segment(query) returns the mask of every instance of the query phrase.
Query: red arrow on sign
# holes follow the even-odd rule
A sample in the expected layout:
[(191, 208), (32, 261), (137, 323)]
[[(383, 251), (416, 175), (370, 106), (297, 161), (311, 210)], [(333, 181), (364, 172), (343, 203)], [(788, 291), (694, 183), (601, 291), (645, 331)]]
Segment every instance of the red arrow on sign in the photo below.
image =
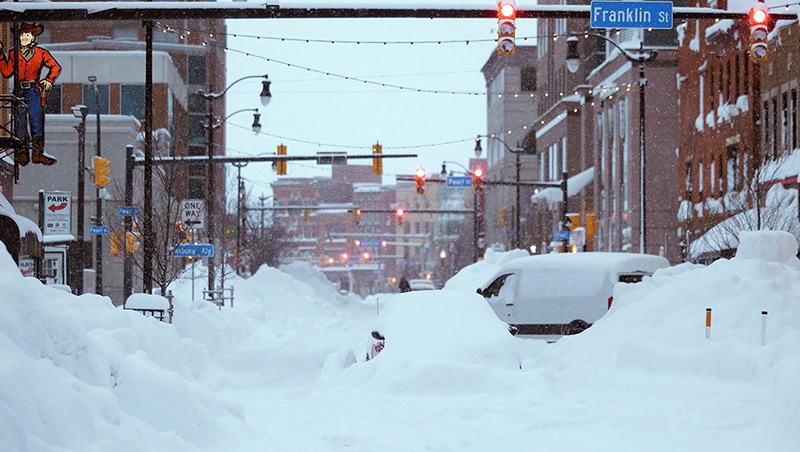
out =
[(53, 212), (64, 209), (67, 205), (66, 201), (62, 203), (57, 205), (51, 205), (47, 208)]

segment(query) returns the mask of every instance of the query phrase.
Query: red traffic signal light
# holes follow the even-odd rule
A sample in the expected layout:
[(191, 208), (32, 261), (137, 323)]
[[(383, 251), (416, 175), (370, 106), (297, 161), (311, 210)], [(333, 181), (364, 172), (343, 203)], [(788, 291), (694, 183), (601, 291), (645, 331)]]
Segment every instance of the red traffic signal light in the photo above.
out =
[(750, 9), (749, 17), (750, 31), (750, 58), (754, 61), (766, 61), (768, 52), (768, 40), (770, 20), (770, 15), (764, 3), (760, 3)]
[(514, 0), (501, 0), (498, 4), (498, 19), (497, 34), (498, 32), (497, 44), (498, 54), (505, 55), (513, 55), (515, 52), (515, 33), (516, 27), (515, 23), (516, 9), (516, 5)]
[(354, 222), (356, 225), (360, 224), (361, 214), (362, 213), (360, 208), (356, 208), (358, 209), (354, 209), (353, 214), (354, 218)]
[(766, 25), (769, 19), (769, 14), (765, 6), (758, 5), (751, 8), (749, 17), (751, 25), (762, 24)]
[(422, 167), (418, 167), (415, 172), (416, 186), (416, 190), (417, 194), (424, 195), (425, 191), (424, 186), (426, 182), (426, 170)]
[(395, 213), (397, 221), (398, 224), (402, 224), (402, 221), (405, 214), (405, 212), (403, 208), (397, 208), (395, 211)]
[(474, 194), (483, 194), (484, 176), (484, 172), (483, 168), (479, 167), (475, 167), (472, 171)]

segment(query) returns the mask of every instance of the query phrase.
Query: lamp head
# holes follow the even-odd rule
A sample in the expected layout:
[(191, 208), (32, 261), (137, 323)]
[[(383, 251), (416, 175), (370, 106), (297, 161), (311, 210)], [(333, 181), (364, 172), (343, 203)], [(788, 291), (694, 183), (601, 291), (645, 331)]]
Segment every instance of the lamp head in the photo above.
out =
[(578, 39), (573, 33), (567, 40), (567, 52), (565, 61), (568, 69), (571, 73), (576, 73), (579, 67), (580, 61), (580, 57), (577, 50)]
[(475, 153), (477, 158), (480, 158), (482, 151), (480, 136), (477, 136), (476, 138)]
[(262, 128), (262, 126), (260, 123), (260, 113), (255, 112), (253, 116), (254, 117), (254, 121), (252, 125), (252, 130), (255, 135), (257, 135), (261, 132)]
[(70, 108), (74, 116), (79, 119), (85, 120), (88, 113), (88, 107), (84, 105), (76, 105)]
[(262, 90), (260, 94), (260, 98), (262, 105), (266, 107), (270, 103), (272, 95), (270, 91), (270, 86), (271, 82), (268, 80), (264, 80), (262, 83)]

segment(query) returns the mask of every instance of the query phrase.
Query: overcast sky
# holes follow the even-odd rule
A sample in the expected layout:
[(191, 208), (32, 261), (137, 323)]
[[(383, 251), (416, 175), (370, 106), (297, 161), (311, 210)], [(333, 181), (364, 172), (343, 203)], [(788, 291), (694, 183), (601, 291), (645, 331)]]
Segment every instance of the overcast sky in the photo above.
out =
[[(288, 155), (313, 155), (320, 151), (345, 151), (349, 145), (349, 154), (369, 154), (373, 143), (380, 142), (384, 147), (384, 154), (419, 154), (417, 159), (384, 160), (384, 183), (394, 183), (394, 174), (411, 175), (417, 166), (424, 166), (429, 174), (440, 172), (443, 160), (457, 161), (465, 166), (474, 154), (474, 137), (486, 133), (486, 100), (484, 95), (449, 94), (453, 91), (484, 93), (486, 88), (481, 69), (495, 48), (496, 19), (331, 19), (313, 20), (280, 19), (276, 20), (228, 20), (227, 83), (246, 75), (267, 74), (272, 82), (273, 100), (267, 108), (261, 107), (257, 97), (261, 86), (257, 79), (240, 82), (226, 94), (228, 115), (242, 108), (260, 108), (263, 130), (259, 137), (249, 131), (253, 115), (241, 112), (229, 119), (227, 154), (232, 155), (254, 155), (274, 152), (280, 142), (288, 145)], [(254, 195), (271, 193), (268, 183), (278, 179), (267, 162), (248, 165), (243, 172)], [(289, 163), (288, 177), (309, 177), (330, 175), (330, 168), (310, 162)], [(359, 79), (423, 90), (443, 91), (448, 94), (416, 93), (413, 89), (401, 90), (314, 73), (313, 69)], [(534, 19), (517, 20), (517, 36), (533, 36), (536, 32)], [(387, 41), (387, 45), (346, 43), (329, 41)], [(438, 0), (437, 4), (472, 5), (481, 3)], [(370, 5), (414, 3), (398, 1), (388, 2), (372, 1)], [(459, 43), (424, 44), (420, 41), (455, 41)], [(302, 39), (300, 43), (266, 37)], [(371, 164), (371, 160), (351, 160), (356, 164)], [(324, 43), (305, 43), (305, 39), (328, 41)], [(283, 0), (281, 6), (292, 5), (291, 1)], [(322, 3), (333, 5), (344, 3), (331, 1)], [(260, 40), (242, 35), (262, 36)], [(431, 144), (455, 142), (436, 147)]]

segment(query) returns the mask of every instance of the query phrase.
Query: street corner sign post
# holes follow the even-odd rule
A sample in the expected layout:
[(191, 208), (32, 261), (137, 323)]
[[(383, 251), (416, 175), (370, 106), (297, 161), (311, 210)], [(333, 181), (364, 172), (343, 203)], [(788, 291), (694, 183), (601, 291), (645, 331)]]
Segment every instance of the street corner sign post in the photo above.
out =
[(71, 223), (71, 193), (67, 192), (52, 192), (44, 194), (44, 230), (42, 231), (44, 235), (69, 234), (71, 233), (70, 227)]
[(664, 1), (592, 1), (590, 8), (590, 28), (625, 29), (673, 29), (673, 3)]

